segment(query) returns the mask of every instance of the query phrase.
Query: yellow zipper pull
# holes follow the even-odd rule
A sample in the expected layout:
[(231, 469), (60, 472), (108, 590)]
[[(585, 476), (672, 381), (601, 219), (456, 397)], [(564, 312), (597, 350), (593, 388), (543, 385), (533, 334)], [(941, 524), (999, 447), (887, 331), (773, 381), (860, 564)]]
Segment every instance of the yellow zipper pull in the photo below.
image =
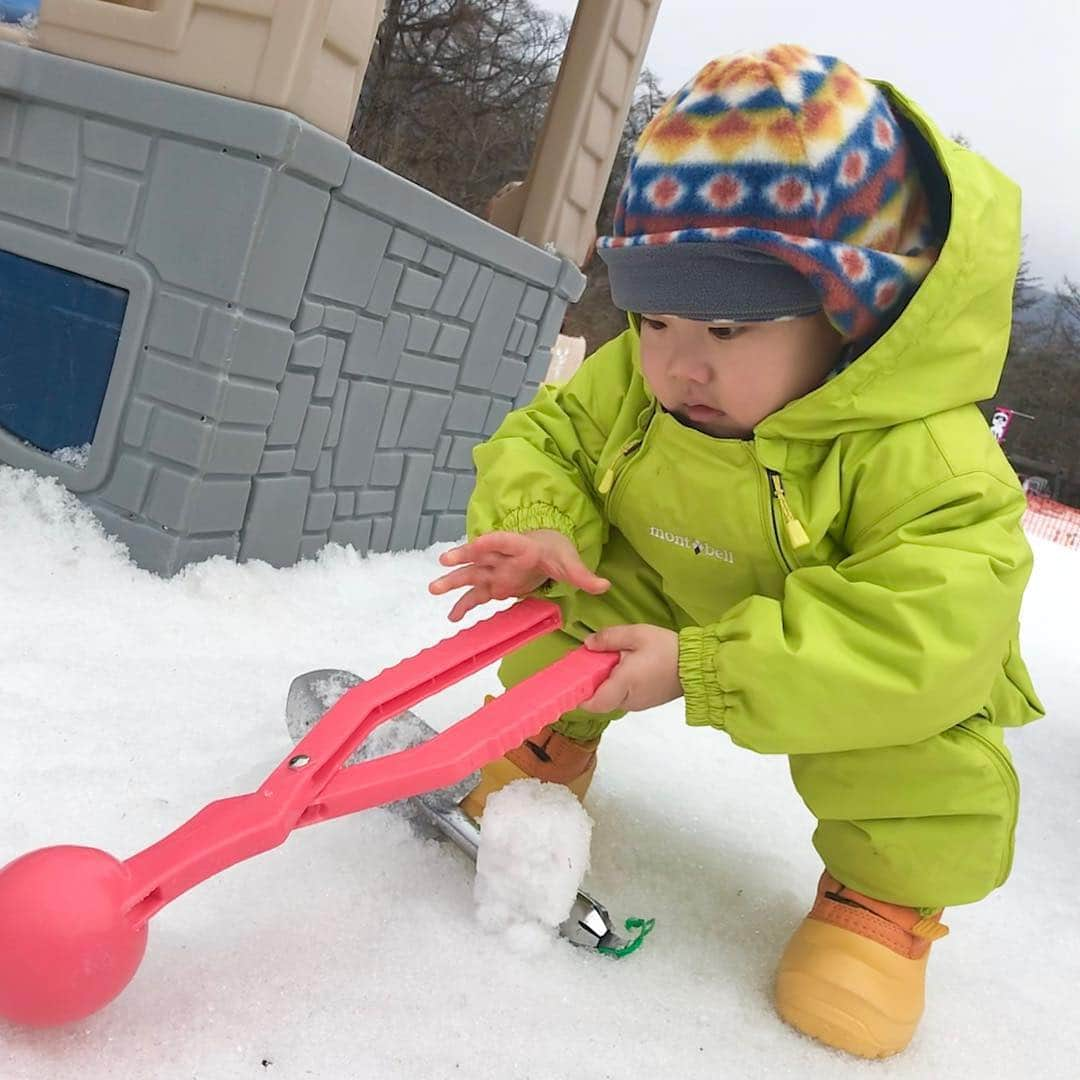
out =
[(810, 540), (803, 525), (795, 516), (791, 510), (784, 491), (780, 475), (775, 472), (772, 476), (774, 490), (784, 518), (786, 531), (793, 546), (797, 549), (809, 546)]
[(614, 482), (617, 465), (620, 459), (624, 458), (634, 451), (642, 443), (642, 438), (635, 437), (625, 444), (620, 451), (618, 456), (609, 467), (602, 478), (597, 489), (599, 494), (606, 495), (611, 489)]

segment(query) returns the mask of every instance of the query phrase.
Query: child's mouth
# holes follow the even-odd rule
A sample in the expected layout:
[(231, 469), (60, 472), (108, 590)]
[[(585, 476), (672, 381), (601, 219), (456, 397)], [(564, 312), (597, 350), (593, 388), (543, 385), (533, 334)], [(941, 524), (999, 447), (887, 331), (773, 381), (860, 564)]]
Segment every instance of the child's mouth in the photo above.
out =
[(722, 411), (702, 404), (684, 404), (681, 411), (692, 421), (699, 422), (714, 420), (725, 415)]

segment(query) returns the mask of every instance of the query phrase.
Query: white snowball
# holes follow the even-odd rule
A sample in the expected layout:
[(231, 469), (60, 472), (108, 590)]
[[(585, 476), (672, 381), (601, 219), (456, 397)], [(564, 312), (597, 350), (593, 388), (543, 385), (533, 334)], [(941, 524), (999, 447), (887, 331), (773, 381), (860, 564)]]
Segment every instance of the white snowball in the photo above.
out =
[(487, 930), (503, 935), (508, 948), (520, 953), (534, 953), (543, 948), (569, 914), (588, 867), (592, 822), (576, 797), (564, 785), (529, 779), (514, 782), (488, 798), (483, 818), (474, 889), (478, 922)]

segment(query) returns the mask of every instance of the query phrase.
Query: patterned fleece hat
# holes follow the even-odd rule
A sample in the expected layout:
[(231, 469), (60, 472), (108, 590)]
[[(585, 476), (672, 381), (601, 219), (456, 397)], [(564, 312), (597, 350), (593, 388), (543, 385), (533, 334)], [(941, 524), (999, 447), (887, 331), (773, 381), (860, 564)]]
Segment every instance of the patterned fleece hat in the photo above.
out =
[(822, 309), (847, 342), (871, 337), (897, 315), (931, 268), (938, 254), (926, 193), (902, 132), (882, 92), (837, 58), (818, 56), (799, 46), (781, 45), (760, 55), (747, 53), (714, 60), (663, 105), (644, 130), (636, 146), (616, 208), (613, 235), (598, 240), (598, 252), (608, 266), (613, 303), (625, 310), (713, 320), (761, 321), (805, 315)]

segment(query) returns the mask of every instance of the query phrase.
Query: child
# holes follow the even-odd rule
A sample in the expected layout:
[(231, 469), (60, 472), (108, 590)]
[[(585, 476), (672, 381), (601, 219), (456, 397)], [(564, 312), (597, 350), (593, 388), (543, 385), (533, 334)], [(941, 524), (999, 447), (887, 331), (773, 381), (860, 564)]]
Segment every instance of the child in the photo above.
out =
[(563, 388), (545, 387), (474, 453), (479, 477), (468, 515), (469, 542), (440, 558), (452, 571), (431, 584), (434, 594), (465, 587), (450, 619), (488, 601), (540, 592), (560, 601), (565, 627), (508, 657), (499, 675), (510, 686), (579, 645), (621, 652), (621, 662), (589, 702), (488, 768), (468, 808), (477, 815), (488, 792), (523, 774), (567, 783), (581, 796), (589, 784), (601, 732), (617, 716), (683, 697), (688, 724), (718, 729), (751, 751), (788, 754), (793, 782), (818, 823), (813, 842), (825, 865), (814, 905), (780, 959), (775, 1003), (785, 1021), (828, 1044), (870, 1058), (905, 1048), (921, 1015), (928, 945), (946, 934), (941, 908), (976, 901), (1004, 882), (1010, 869), (1019, 788), (1001, 733), (1043, 715), (1017, 646), (1018, 610), (1033, 558), (1018, 523), (1026, 500), (974, 403), (995, 393), (1006, 352), (1019, 250), (1017, 189), (988, 163), (942, 136), (925, 114), (888, 85), (869, 83), (836, 59), (785, 46), (712, 62), (668, 101), (644, 131), (631, 160), (611, 236), (599, 240), (616, 305), (630, 312), (630, 330), (595, 353)]

